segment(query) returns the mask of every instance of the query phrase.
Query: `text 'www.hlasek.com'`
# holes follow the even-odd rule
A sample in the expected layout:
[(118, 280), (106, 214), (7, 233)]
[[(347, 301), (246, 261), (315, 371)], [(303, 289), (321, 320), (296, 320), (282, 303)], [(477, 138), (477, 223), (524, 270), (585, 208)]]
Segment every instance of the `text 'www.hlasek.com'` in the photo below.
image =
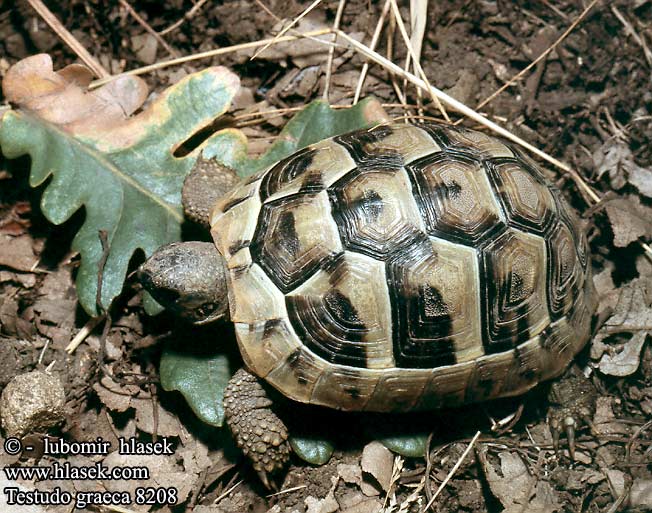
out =
[[(33, 489), (31, 484), (52, 481), (134, 481), (147, 482), (150, 478), (150, 469), (146, 466), (108, 466), (100, 461), (85, 465), (76, 465), (66, 461), (54, 461), (47, 465), (22, 465), (18, 464), (7, 466), (2, 469), (5, 484), (11, 481), (15, 485), (3, 487), (4, 503), (10, 506), (25, 506), (74, 505), (75, 509), (84, 509), (90, 506), (173, 505), (178, 502), (178, 490), (174, 487), (157, 487), (147, 486), (139, 487), (125, 486), (125, 490), (118, 490), (113, 485), (111, 491), (68, 491), (59, 486), (54, 486), (50, 489)], [(107, 456), (111, 450), (112, 443), (99, 437), (94, 441), (72, 442), (44, 437), (37, 447), (13, 437), (5, 439), (4, 446), (5, 452), (10, 455), (49, 456), (61, 458), (79, 456)], [(173, 455), (174, 451), (168, 439), (164, 438), (149, 442), (139, 441), (134, 438), (119, 437), (117, 450), (120, 455)]]

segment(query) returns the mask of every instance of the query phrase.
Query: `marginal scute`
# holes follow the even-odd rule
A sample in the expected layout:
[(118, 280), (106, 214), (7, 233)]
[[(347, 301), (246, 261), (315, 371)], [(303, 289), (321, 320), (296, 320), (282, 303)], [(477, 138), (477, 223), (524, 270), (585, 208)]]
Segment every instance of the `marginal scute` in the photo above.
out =
[(514, 357), (511, 368), (508, 372), (501, 391), (501, 395), (509, 396), (523, 393), (530, 389), (535, 384), (539, 383), (542, 375), (549, 374), (550, 369), (544, 368), (544, 365), (550, 363), (541, 359), (540, 355), (541, 349), (539, 336), (532, 339), (516, 347), (513, 351)]
[(302, 343), (292, 329), (287, 319), (275, 319), (253, 324), (235, 323), (235, 328), (241, 354), (247, 367), (253, 371), (260, 377), (265, 378), (274, 368), (278, 367), (279, 363), (285, 361), (293, 352), (302, 347)]
[(342, 240), (347, 249), (359, 252), (377, 259), (386, 259), (390, 254), (403, 251), (423, 233), (421, 219), (411, 191), (411, 186), (404, 171), (400, 169), (367, 169), (351, 172), (331, 187), (329, 191), (335, 220), (339, 229)]
[(229, 276), (229, 301), (231, 322), (240, 323), (254, 324), (273, 319), (287, 318), (284, 298), (282, 294), (275, 286), (259, 265), (254, 264), (240, 273), (239, 268), (230, 269)]
[(327, 194), (324, 191), (318, 194), (305, 194), (289, 196), (263, 205), (259, 223), (251, 247), (254, 258), (261, 266), (276, 285), (284, 292), (289, 292), (314, 273), (324, 261), (342, 252), (342, 248), (337, 227), (331, 216), (331, 209)]
[[(545, 367), (553, 369), (544, 379), (551, 377), (559, 373), (560, 369), (559, 362), (568, 362), (575, 354), (575, 347), (577, 336), (572, 326), (565, 317), (563, 317), (551, 323), (541, 334), (541, 346), (542, 350), (539, 356)], [(586, 335), (581, 341), (583, 345), (586, 341)]]
[(482, 346), (478, 342), (482, 337), (480, 318), (480, 286), (478, 278), (476, 250), (437, 239), (430, 238), (401, 252), (387, 264), (387, 276), (392, 302), (394, 324), (394, 353), (397, 366), (407, 368), (431, 368), (472, 360), (484, 354)]
[(342, 135), (334, 138), (336, 142), (346, 148), (355, 161), (358, 168), (364, 168), (371, 167), (380, 169), (384, 168), (395, 169), (403, 166), (405, 162), (401, 146), (396, 144), (394, 133), (399, 128), (395, 125), (390, 126), (386, 125), (382, 125), (370, 130), (363, 130)]
[(447, 148), (453, 151), (458, 150), (467, 153), (469, 152), (476, 153), (482, 158), (514, 157), (514, 152), (505, 144), (499, 140), (484, 133), (462, 128), (444, 127), (429, 130), (434, 133), (436, 138), (441, 139), (445, 144)]
[(466, 392), (468, 388), (476, 366), (476, 360), (454, 365), (436, 368), (431, 371), (431, 378), (415, 408), (421, 410), (427, 410), (459, 406), (465, 403), (466, 399)]
[(303, 346), (287, 356), (286, 360), (279, 362), (276, 368), (266, 376), (266, 380), (273, 386), (282, 392), (291, 399), (301, 402), (311, 402), (313, 390), (321, 375), (325, 373), (330, 366), (327, 362), (320, 358)]
[(346, 252), (333, 262), (286, 296), (288, 314), (293, 327), (307, 348), (330, 363), (372, 369), (394, 367), (391, 332), (391, 314), (383, 264), (360, 254)]
[[(432, 378), (432, 373), (430, 369), (427, 370), (423, 369), (415, 370), (397, 369), (390, 372), (384, 372), (380, 378), (372, 395), (366, 405), (366, 409), (372, 411), (380, 411), (401, 412), (410, 411), (415, 409), (424, 392), (426, 386)], [(386, 393), (389, 389), (393, 392), (390, 394)]]
[(485, 305), (484, 322), (487, 335), (485, 342), (486, 353), (493, 353), (511, 348), (538, 335), (550, 322), (547, 305), (545, 241), (541, 237), (510, 229), (485, 247), (483, 254), (483, 269), (481, 273), (485, 283), (485, 291), (483, 301)]
[(483, 169), (478, 161), (459, 156), (453, 157), (445, 153), (436, 153), (405, 166), (413, 184), (415, 198), (429, 234), (442, 238), (475, 246), (480, 241), (488, 238), (504, 228), (502, 213)]
[(369, 138), (362, 146), (365, 156), (372, 155), (400, 154), (405, 165), (418, 158), (429, 154), (440, 149), (436, 142), (430, 137), (426, 131), (414, 125), (401, 124), (392, 126), (391, 130), (387, 130), (382, 126), (374, 130), (370, 131), (370, 134), (378, 134), (378, 136), (373, 138)]
[(247, 247), (253, 238), (256, 228), (261, 205), (257, 192), (261, 182), (257, 181), (248, 185), (243, 185), (234, 189), (217, 203), (211, 214), (211, 234), (219, 251), (227, 261), (237, 252)]
[(311, 403), (321, 405), (336, 405), (335, 407), (346, 411), (359, 410), (364, 410), (378, 383), (378, 376), (364, 372), (364, 370), (342, 367), (330, 366), (317, 382), (312, 394)]
[(587, 269), (589, 257), (588, 252), (588, 245), (584, 231), (581, 229), (583, 225), (571, 209), (558, 190), (557, 193), (554, 197), (557, 209), (562, 222), (563, 222), (572, 234), (578, 256), (583, 269)]
[(481, 402), (491, 398), (500, 396), (501, 391), (505, 391), (505, 383), (509, 378), (509, 374), (514, 364), (515, 356), (514, 349), (489, 355), (478, 358), (475, 362), (475, 367), (467, 387), (464, 402), (470, 403)]

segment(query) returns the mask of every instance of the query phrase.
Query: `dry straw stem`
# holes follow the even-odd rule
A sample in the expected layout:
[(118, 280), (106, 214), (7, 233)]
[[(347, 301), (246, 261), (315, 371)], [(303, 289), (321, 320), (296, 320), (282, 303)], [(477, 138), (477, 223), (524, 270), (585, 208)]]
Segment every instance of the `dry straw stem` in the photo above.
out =
[(213, 505), (217, 505), (232, 492), (240, 485), (245, 481), (241, 480), (240, 480), (228, 489), (218, 497), (214, 500)]
[[(410, 43), (419, 62), (422, 56), (422, 48), (425, 35), (427, 15), (428, 11), (428, 0), (410, 0), (410, 8), (411, 30)], [(422, 100), (422, 89), (416, 88), (417, 94), (418, 111), (419, 115), (424, 115)], [(410, 53), (406, 55), (405, 69), (408, 70)]]
[(184, 16), (172, 25), (158, 33), (161, 37), (165, 35), (181, 26), (185, 21), (191, 19), (202, 7), (208, 0), (200, 0), (187, 12), (184, 15)]
[[(379, 39), (382, 28), (391, 5), (391, 0), (386, 0), (374, 31), (369, 47), (374, 51)], [(356, 88), (353, 101), (354, 105), (358, 103), (369, 66), (369, 62), (365, 62), (362, 68)]]
[(105, 317), (105, 315), (101, 315), (99, 316), (90, 318), (87, 322), (66, 347), (65, 349), (68, 354), (72, 354), (76, 349), (88, 336), (93, 330)]
[(395, 0), (390, 0), (393, 13), (399, 29), (409, 53), (414, 63), (414, 66), (423, 81), (426, 85), (426, 90), (430, 95), (433, 101), (442, 114), (447, 123), (451, 121), (447, 114), (439, 99), (433, 92), (435, 88), (431, 86), (421, 66), (412, 46), (412, 44), (408, 35), (403, 21), (397, 4)]
[(31, 6), (44, 20), (54, 31), (73, 51), (95, 75), (101, 78), (106, 77), (110, 75), (81, 44), (63, 25), (41, 0), (27, 0)]
[(442, 482), (437, 490), (433, 496), (423, 510), (424, 513), (430, 508), (435, 501), (438, 496), (459, 468), (466, 457), (474, 446), (481, 433), (480, 431), (477, 431), (469, 444), (456, 463)]
[[(333, 63), (335, 44), (329, 47), (326, 71), (325, 82), (323, 97), (325, 101), (328, 101), (328, 97), (332, 71), (332, 63)], [(333, 25), (333, 30), (338, 30), (346, 0), (339, 0), (338, 7)], [(335, 43), (338, 35), (334, 32), (332, 38), (332, 42)]]
[(109, 505), (105, 505), (101, 508), (107, 511), (110, 511), (120, 513), (139, 513), (134, 510), (129, 509), (121, 507), (122, 506)]
[(277, 39), (281, 37), (296, 24), (319, 4), (322, 0), (314, 0), (312, 4), (311, 4), (288, 25), (279, 32), (275, 37), (271, 39), (271, 42), (267, 44), (257, 51), (254, 54), (250, 59), (251, 60), (255, 59), (261, 53), (269, 46), (275, 43)]
[(623, 25), (628, 33), (632, 36), (635, 41), (643, 50), (644, 55), (647, 61), (649, 66), (652, 66), (652, 53), (648, 47), (644, 39), (637, 33), (632, 25), (619, 11), (616, 6), (610, 6), (613, 13)]
[[(245, 43), (207, 51), (178, 58), (160, 62), (97, 80), (91, 83), (89, 88), (96, 88), (123, 76), (140, 75), (170, 66), (181, 64), (192, 61), (235, 52), (252, 48), (285, 42), (292, 41), (303, 38), (319, 36), (332, 33), (332, 29), (326, 28), (297, 35), (292, 35)], [(329, 42), (318, 40), (323, 44), (332, 44)]]
[(120, 3), (135, 20), (151, 35), (156, 39), (158, 43), (162, 45), (168, 53), (174, 57), (179, 57), (178, 53), (160, 36), (160, 34), (155, 31), (133, 8), (126, 0), (119, 0)]

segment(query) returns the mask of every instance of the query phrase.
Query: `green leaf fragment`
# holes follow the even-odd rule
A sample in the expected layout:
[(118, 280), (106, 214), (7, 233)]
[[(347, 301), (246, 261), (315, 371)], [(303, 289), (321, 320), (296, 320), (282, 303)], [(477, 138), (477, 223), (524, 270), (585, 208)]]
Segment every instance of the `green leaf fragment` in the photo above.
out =
[(242, 177), (246, 177), (271, 166), (280, 160), (309, 145), (339, 135), (373, 126), (384, 120), (380, 114), (377, 100), (367, 98), (349, 109), (334, 109), (326, 102), (318, 100), (311, 103), (290, 120), (280, 133), (275, 142), (260, 158), (252, 159), (246, 157), (246, 149), (240, 149), (236, 152), (242, 156), (230, 163)]
[(409, 434), (407, 435), (401, 435), (385, 437), (378, 439), (383, 445), (392, 451), (402, 456), (409, 457), (423, 457), (425, 454), (428, 434)]
[(316, 465), (322, 465), (329, 461), (334, 449), (333, 445), (328, 440), (324, 439), (309, 437), (301, 437), (291, 435), (289, 439), (290, 444), (293, 450), (300, 458), (309, 463)]
[(224, 390), (232, 374), (227, 358), (223, 355), (202, 355), (191, 352), (183, 352), (167, 347), (162, 354), (160, 365), (160, 372), (161, 384), (166, 391), (178, 391), (182, 393), (191, 408), (202, 421), (211, 425), (221, 427), (224, 421), (224, 409), (223, 404)]

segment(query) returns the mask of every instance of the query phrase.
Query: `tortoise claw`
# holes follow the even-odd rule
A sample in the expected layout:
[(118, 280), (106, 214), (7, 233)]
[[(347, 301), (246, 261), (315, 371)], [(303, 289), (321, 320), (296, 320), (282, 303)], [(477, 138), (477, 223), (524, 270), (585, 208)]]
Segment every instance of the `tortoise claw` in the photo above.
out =
[(580, 420), (591, 428), (591, 432), (596, 433), (590, 420), (595, 410), (595, 406), (597, 394), (593, 385), (578, 369), (570, 369), (559, 381), (552, 384), (549, 396), (551, 404), (548, 416), (548, 420), (553, 440), (553, 447), (556, 453), (559, 451), (559, 441), (562, 430), (566, 433), (571, 460), (575, 460), (576, 448), (576, 432), (580, 425)]
[(572, 417), (567, 417), (565, 420), (568, 445), (571, 460), (575, 461), (575, 419)]

